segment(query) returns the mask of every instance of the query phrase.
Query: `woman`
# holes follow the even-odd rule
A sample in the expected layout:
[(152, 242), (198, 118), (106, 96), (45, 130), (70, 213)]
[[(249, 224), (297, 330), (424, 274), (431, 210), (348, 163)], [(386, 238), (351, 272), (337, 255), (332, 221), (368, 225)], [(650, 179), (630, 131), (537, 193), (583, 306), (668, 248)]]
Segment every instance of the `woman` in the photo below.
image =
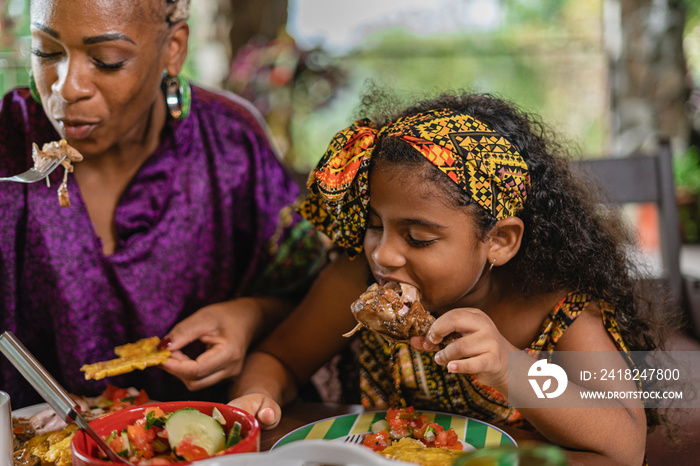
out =
[[(31, 147), (62, 138), (84, 155), (67, 183), (73, 206), (60, 208), (54, 192), (63, 175), (61, 168), (50, 175), (52, 190), (42, 184), (3, 183), (0, 192), (0, 302), (2, 329), (12, 331), (69, 392), (94, 395), (105, 387), (106, 381), (85, 381), (79, 369), (83, 364), (114, 358), (113, 347), (149, 336), (162, 336), (179, 321), (195, 312), (223, 314), (237, 321), (226, 330), (211, 324), (195, 336), (212, 349), (204, 354), (231, 363), (208, 380), (212, 384), (236, 374), (248, 345), (287, 312), (290, 297), (299, 285), (300, 270), (273, 267), (271, 256), (299, 221), (284, 208), (295, 200), (299, 190), (273, 153), (259, 121), (246, 103), (231, 96), (192, 87), (178, 77), (188, 51), (187, 0), (32, 0), (31, 9), (32, 90), (16, 89), (7, 94), (0, 105), (0, 177), (20, 172), (31, 166)], [(151, 397), (162, 400), (193, 397), (166, 372), (151, 369), (109, 380), (112, 384), (146, 389)], [(1, 360), (0, 386), (10, 393), (15, 408), (41, 400), (5, 359)], [(294, 236), (297, 246), (318, 249), (311, 229)], [(285, 276), (261, 277), (266, 269), (290, 272)], [(221, 397), (221, 386), (197, 398)], [(182, 352), (176, 352), (175, 359), (188, 359)]]

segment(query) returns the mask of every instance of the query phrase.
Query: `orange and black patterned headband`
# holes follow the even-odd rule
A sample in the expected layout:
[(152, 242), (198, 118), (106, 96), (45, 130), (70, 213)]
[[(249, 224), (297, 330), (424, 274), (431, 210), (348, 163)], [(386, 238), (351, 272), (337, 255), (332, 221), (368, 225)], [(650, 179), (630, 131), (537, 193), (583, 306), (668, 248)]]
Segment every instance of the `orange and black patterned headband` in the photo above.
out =
[(454, 110), (443, 109), (431, 111), (400, 119), (377, 130), (369, 120), (359, 120), (333, 137), (326, 152), (308, 178), (308, 198), (300, 207), (300, 213), (320, 231), (328, 235), (335, 244), (345, 249), (351, 257), (362, 252), (369, 199), (368, 173), (370, 161), (377, 140), (388, 136), (398, 138), (408, 143), (442, 171), (478, 204), (498, 220), (514, 215), (523, 208), (529, 183), (528, 167), (520, 154), (505, 138), (474, 118)]

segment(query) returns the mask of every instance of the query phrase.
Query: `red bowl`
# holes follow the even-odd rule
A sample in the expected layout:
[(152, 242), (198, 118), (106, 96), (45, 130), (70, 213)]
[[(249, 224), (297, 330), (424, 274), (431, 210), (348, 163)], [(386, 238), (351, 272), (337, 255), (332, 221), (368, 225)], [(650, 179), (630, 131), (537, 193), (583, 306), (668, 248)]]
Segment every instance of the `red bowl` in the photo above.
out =
[[(188, 401), (153, 403), (129, 408), (106, 415), (94, 420), (89, 423), (99, 436), (107, 436), (114, 430), (120, 430), (144, 416), (144, 410), (156, 406), (166, 412), (172, 412), (184, 408), (194, 408), (210, 416), (215, 406), (227, 421), (224, 427), (226, 434), (235, 421), (241, 424), (242, 441), (216, 455), (258, 452), (260, 443), (260, 426), (255, 417), (244, 411), (229, 405), (210, 402)], [(99, 459), (100, 451), (97, 445), (83, 430), (78, 430), (71, 441), (71, 448), (74, 466), (112, 466), (116, 464), (108, 460)], [(187, 465), (193, 462), (181, 461), (176, 465)]]

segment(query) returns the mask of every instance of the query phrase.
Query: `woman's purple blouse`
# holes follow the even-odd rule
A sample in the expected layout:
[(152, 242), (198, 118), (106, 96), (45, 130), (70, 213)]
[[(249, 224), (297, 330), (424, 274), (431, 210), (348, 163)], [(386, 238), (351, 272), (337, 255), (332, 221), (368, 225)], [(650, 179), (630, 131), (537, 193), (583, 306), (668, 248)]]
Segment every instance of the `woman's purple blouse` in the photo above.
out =
[[(80, 368), (83, 364), (114, 358), (113, 347), (151, 336), (163, 336), (174, 324), (206, 305), (231, 299), (241, 294), (265, 265), (266, 243), (275, 232), (280, 209), (294, 201), (300, 190), (272, 151), (261, 126), (247, 103), (231, 95), (192, 87), (192, 113), (181, 122), (169, 121), (163, 133), (162, 144), (140, 169), (122, 195), (115, 212), (117, 244), (114, 254), (105, 257), (73, 176), (68, 177), (71, 208), (60, 208), (56, 191), (64, 172), (60, 166), (51, 176), (51, 188), (41, 181), (33, 184), (0, 183), (0, 331), (11, 330), (66, 389), (75, 394), (92, 395), (102, 392), (107, 381), (86, 381)], [(32, 166), (31, 146), (60, 138), (26, 88), (8, 92), (0, 105), (0, 177), (19, 173)], [(189, 393), (180, 381), (157, 367), (110, 379), (112, 385), (143, 387), (154, 400), (212, 398), (222, 393)], [(15, 409), (42, 400), (4, 357), (0, 356), (0, 389), (9, 392)]]

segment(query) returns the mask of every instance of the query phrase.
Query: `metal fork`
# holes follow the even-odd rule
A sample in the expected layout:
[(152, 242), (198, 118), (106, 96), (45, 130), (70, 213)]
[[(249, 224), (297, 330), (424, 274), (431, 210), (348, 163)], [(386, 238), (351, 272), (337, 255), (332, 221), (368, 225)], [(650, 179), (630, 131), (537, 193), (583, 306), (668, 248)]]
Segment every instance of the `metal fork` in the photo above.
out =
[(49, 175), (62, 163), (66, 156), (59, 159), (50, 159), (39, 168), (39, 170), (33, 167), (26, 171), (17, 175), (10, 177), (0, 178), (0, 181), (11, 181), (25, 183), (33, 183), (41, 180), (45, 178)]
[(362, 444), (364, 440), (367, 435), (366, 433), (359, 433), (357, 434), (353, 434), (345, 438), (344, 441), (345, 443)]

